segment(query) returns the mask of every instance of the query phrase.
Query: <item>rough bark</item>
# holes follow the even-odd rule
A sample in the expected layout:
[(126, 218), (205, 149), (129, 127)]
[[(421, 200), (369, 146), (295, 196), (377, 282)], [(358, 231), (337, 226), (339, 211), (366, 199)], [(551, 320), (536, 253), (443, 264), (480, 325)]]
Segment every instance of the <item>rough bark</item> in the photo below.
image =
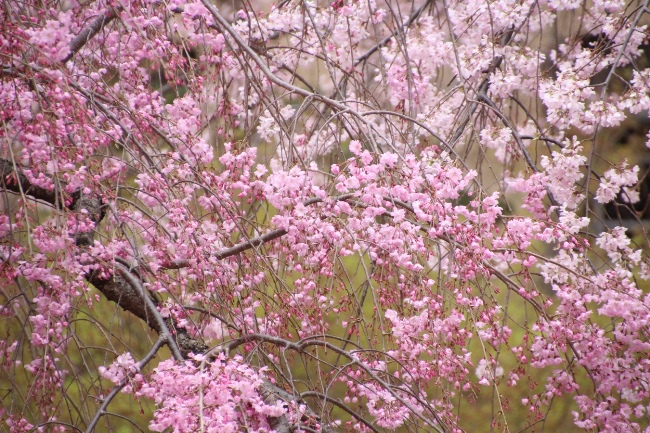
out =
[[(96, 224), (100, 223), (105, 215), (102, 197), (98, 195), (84, 195), (79, 191), (69, 194), (64, 193), (65, 185), (63, 184), (48, 190), (32, 184), (24, 174), (19, 166), (8, 160), (0, 159), (0, 189), (33, 198), (59, 209), (77, 213), (85, 211)], [(107, 298), (145, 322), (153, 330), (160, 334), (164, 333), (153, 314), (147, 307), (137, 289), (117, 272), (106, 278), (106, 272), (95, 270), (85, 276), (87, 281)], [(174, 338), (183, 358), (187, 359), (190, 353), (204, 353), (210, 348), (201, 341), (191, 336), (185, 328), (179, 326), (173, 318), (168, 318), (165, 323)], [(270, 382), (265, 380), (260, 390), (265, 401), (270, 404), (279, 401), (289, 402), (295, 400), (293, 396)], [(287, 233), (282, 230), (232, 247), (220, 258), (230, 256), (279, 237)], [(75, 233), (75, 244), (82, 249), (94, 243), (94, 231)], [(268, 420), (277, 432), (288, 433), (294, 429), (285, 416)], [(323, 432), (334, 432), (334, 430), (326, 426), (320, 426)], [(308, 414), (314, 419), (319, 419), (311, 410)], [(135, 268), (132, 273), (138, 278), (141, 278)], [(153, 296), (154, 305), (159, 302)]]

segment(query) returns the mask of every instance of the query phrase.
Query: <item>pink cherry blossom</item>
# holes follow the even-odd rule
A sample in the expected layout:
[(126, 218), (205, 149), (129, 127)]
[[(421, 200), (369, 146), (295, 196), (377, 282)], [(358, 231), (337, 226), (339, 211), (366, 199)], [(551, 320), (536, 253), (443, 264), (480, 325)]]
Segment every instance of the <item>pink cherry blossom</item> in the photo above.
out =
[(0, 11), (0, 380), (3, 389), (0, 422), (9, 432), (97, 430), (316, 432), (405, 430), (460, 433), (481, 425), (484, 430), (533, 431), (559, 422), (566, 431), (646, 432), (650, 398), (650, 310), (647, 220), (647, 112), (650, 107), (650, 70), (647, 66), (649, 2), (500, 0), (268, 2), (34, 1), (6, 1)]

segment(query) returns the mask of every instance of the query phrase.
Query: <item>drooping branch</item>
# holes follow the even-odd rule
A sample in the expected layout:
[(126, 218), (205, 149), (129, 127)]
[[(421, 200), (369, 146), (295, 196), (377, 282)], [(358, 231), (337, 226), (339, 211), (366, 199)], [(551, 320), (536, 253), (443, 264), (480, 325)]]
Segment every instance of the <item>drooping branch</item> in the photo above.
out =
[(136, 289), (140, 298), (144, 301), (145, 307), (145, 313), (153, 316), (153, 320), (156, 326), (158, 334), (167, 341), (169, 347), (177, 361), (181, 361), (184, 357), (181, 353), (169, 330), (168, 326), (157, 309), (154, 300), (146, 293), (139, 280), (135, 277), (131, 271), (122, 264), (116, 261), (115, 266), (118, 271), (126, 280), (132, 288)]
[[(138, 277), (118, 260), (112, 265), (115, 270), (108, 279), (103, 271), (95, 270), (85, 275), (86, 280), (110, 300), (145, 322), (150, 328), (158, 333), (161, 341), (166, 341), (176, 358), (188, 359), (190, 354), (206, 353), (209, 348), (204, 343), (190, 335), (185, 328), (179, 326), (173, 318), (162, 319), (157, 309), (157, 301), (149, 297), (138, 283)], [(100, 196), (84, 196), (77, 192), (66, 195), (59, 186), (49, 190), (32, 184), (17, 165), (11, 161), (0, 159), (0, 189), (31, 197), (60, 209), (65, 209), (77, 213), (84, 211), (91, 215), (95, 223), (99, 223), (105, 215)], [(221, 258), (230, 257), (286, 234), (286, 230), (280, 229), (227, 249), (217, 255)], [(267, 380), (260, 385), (260, 393), (267, 403), (295, 401), (295, 397), (276, 385)], [(276, 432), (289, 433), (295, 429), (284, 415), (268, 420)], [(94, 232), (75, 234), (76, 245), (87, 246), (93, 243)], [(88, 433), (92, 430), (111, 399), (107, 399), (94, 418)], [(320, 431), (332, 433), (336, 430), (323, 424)], [(319, 418), (311, 409), (307, 409), (307, 414), (317, 419)], [(322, 201), (321, 199), (310, 199), (306, 203), (310, 204)], [(188, 263), (179, 263), (177, 268), (186, 267)], [(116, 387), (112, 392), (117, 393), (120, 388)]]
[[(241, 345), (254, 341), (273, 344), (286, 350), (289, 349), (302, 354), (306, 354), (309, 347), (322, 347), (348, 359), (351, 365), (357, 366), (401, 403), (410, 409), (411, 413), (423, 421), (435, 431), (441, 433), (449, 431), (448, 427), (435, 410), (429, 409), (433, 419), (428, 418), (424, 414), (417, 410), (401, 395), (396, 390), (390, 383), (379, 377), (373, 369), (360, 360), (356, 353), (363, 353), (364, 349), (349, 351), (343, 349), (323, 339), (311, 337), (305, 338), (297, 342), (293, 342), (279, 337), (262, 334), (249, 334), (243, 336), (224, 345), (227, 351), (231, 351)], [(410, 394), (417, 400), (423, 403), (416, 394)], [(406, 392), (405, 388), (398, 391)]]
[(152, 360), (162, 346), (166, 343), (165, 338), (160, 337), (154, 344), (142, 360), (137, 363), (137, 370), (126, 375), (111, 391), (106, 397), (104, 397), (100, 406), (93, 417), (86, 430), (86, 433), (92, 433), (94, 430), (102, 415), (104, 415), (108, 406), (111, 402), (119, 393), (133, 378), (137, 374)]

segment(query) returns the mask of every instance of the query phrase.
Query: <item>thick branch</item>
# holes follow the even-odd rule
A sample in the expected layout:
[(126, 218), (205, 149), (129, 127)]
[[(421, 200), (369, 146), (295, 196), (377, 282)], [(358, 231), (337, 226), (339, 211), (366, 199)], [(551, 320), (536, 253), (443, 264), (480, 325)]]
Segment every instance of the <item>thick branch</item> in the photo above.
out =
[(405, 28), (407, 28), (416, 20), (417, 20), (425, 8), (426, 8), (430, 5), (432, 0), (426, 0), (421, 6), (414, 10), (407, 20), (403, 25), (402, 28), (394, 31), (376, 44), (365, 53), (355, 60), (354, 65), (355, 67), (361, 63), (366, 60), (373, 54), (384, 46)]
[[(452, 148), (460, 138), (465, 130), (465, 129), (478, 106), (478, 102), (473, 100), (466, 109), (466, 110), (459, 126), (456, 130), (453, 137), (448, 141)], [(491, 65), (486, 70), (482, 71), (485, 75), (485, 77), (479, 86), (476, 93), (479, 95), (487, 95), (490, 84), (489, 78), (500, 66), (503, 60), (502, 55), (498, 55), (493, 58)], [(501, 46), (505, 46), (509, 44), (511, 40), (515, 30), (514, 28), (510, 28), (501, 36)]]
[[(252, 238), (247, 241), (238, 244), (232, 247), (223, 250), (215, 254), (215, 257), (219, 260), (239, 254), (249, 249), (256, 247), (285, 235), (288, 232), (284, 229), (277, 229), (260, 236)], [(190, 265), (190, 260), (183, 259), (173, 261), (162, 266), (163, 269), (179, 269), (187, 267)]]
[(0, 185), (3, 189), (20, 194), (24, 194), (52, 205), (60, 209), (65, 207), (62, 194), (57, 194), (56, 190), (48, 190), (32, 184), (22, 172), (19, 168), (17, 172), (13, 162), (8, 160), (0, 159)]
[[(285, 229), (277, 229), (263, 235), (251, 238), (245, 241), (228, 248), (222, 250), (214, 254), (214, 257), (220, 260), (236, 255), (248, 250), (264, 244), (281, 237), (288, 233)], [(162, 268), (167, 270), (184, 268), (190, 266), (190, 260), (184, 259), (179, 259), (162, 265)], [(354, 197), (354, 194), (344, 194), (344, 195), (332, 197), (332, 201), (341, 201), (348, 200)], [(303, 206), (309, 206), (324, 201), (320, 198), (314, 197), (303, 202)]]
[[(100, 291), (106, 298), (116, 303), (122, 308), (144, 321), (150, 328), (158, 333), (161, 340), (166, 340), (173, 352), (180, 353), (183, 358), (187, 359), (190, 353), (204, 353), (208, 351), (208, 346), (193, 337), (183, 328), (178, 326), (171, 317), (163, 322), (156, 308), (156, 300), (148, 297), (143, 303), (143, 296), (147, 296), (137, 283), (138, 279), (134, 273), (117, 260), (111, 276), (102, 270), (95, 270), (85, 275), (86, 280)], [(78, 191), (66, 197), (58, 187), (49, 190), (33, 185), (16, 165), (11, 161), (0, 159), (0, 188), (5, 190), (32, 197), (60, 209), (66, 209), (78, 213), (84, 210), (94, 216), (94, 222), (99, 223), (104, 216), (101, 197), (97, 196), (82, 196)], [(234, 255), (286, 234), (285, 230), (280, 229), (220, 252), (217, 257), (224, 258)], [(279, 401), (290, 402), (296, 398), (268, 380), (261, 385), (260, 391), (267, 404)], [(284, 416), (269, 420), (275, 430), (284, 433), (293, 432), (293, 427)], [(84, 247), (93, 243), (93, 231), (75, 236), (77, 245)], [(327, 426), (322, 426), (323, 432), (335, 432)], [(320, 199), (310, 199), (305, 203), (310, 204), (321, 201)], [(177, 352), (169, 337), (171, 333), (177, 347)], [(96, 416), (97, 420), (104, 411), (100, 410)], [(115, 387), (114, 392), (119, 391), (119, 387)], [(79, 241), (81, 235), (83, 240)]]
[[(113, 271), (111, 277), (103, 270), (94, 270), (84, 277), (108, 299), (116, 303), (122, 308), (144, 321), (153, 330), (162, 335), (171, 332), (181, 354), (185, 359), (191, 353), (201, 353), (209, 349), (206, 345), (190, 336), (184, 328), (180, 327), (171, 319), (167, 319), (165, 323), (155, 320), (159, 314), (156, 309), (156, 302), (152, 298), (150, 302), (144, 301), (139, 291), (118, 272)], [(37, 199), (61, 210), (65, 209), (78, 214), (83, 212), (88, 215), (96, 225), (103, 219), (105, 213), (101, 197), (97, 195), (82, 195), (80, 191), (69, 194), (64, 193), (64, 185), (49, 190), (32, 184), (17, 165), (11, 161), (0, 159), (0, 188)], [(94, 231), (75, 233), (75, 239), (76, 245), (82, 247), (91, 245), (94, 241)]]
[(113, 8), (102, 14), (85, 29), (72, 40), (70, 44), (70, 53), (61, 62), (65, 64), (91, 39), (113, 20), (116, 18), (122, 7)]

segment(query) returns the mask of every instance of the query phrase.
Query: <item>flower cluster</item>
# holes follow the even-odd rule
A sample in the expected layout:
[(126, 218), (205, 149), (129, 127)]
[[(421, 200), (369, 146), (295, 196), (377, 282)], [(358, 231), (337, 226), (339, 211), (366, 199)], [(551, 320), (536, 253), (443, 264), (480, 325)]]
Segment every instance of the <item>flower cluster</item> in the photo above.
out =
[[(649, 295), (640, 278), (649, 279), (648, 238), (641, 224), (618, 227), (607, 210), (627, 203), (642, 220), (647, 210), (643, 153), (649, 144), (642, 118), (650, 106), (650, 68), (646, 68), (648, 5), (633, 8), (623, 0), (564, 1), (452, 0), (437, 5), (427, 0), (247, 2), (240, 11), (206, 1), (37, 1), (7, 2), (0, 11), (0, 329), (0, 382), (6, 388), (0, 419), (11, 431), (58, 430), (78, 423), (91, 430), (100, 422), (117, 431), (107, 409), (118, 390), (156, 404), (149, 426), (154, 431), (214, 431), (327, 430), (346, 422), (350, 430), (392, 429), (459, 431), (474, 418), (465, 401), (491, 409), (491, 426), (517, 431), (532, 428), (559, 405), (573, 405), (575, 427), (607, 432), (640, 431), (650, 408)], [(623, 163), (610, 144), (619, 126), (626, 125), (630, 151)], [(175, 358), (150, 365), (164, 343)], [(220, 356), (208, 358), (206, 344), (220, 344)], [(108, 395), (100, 376), (117, 385)], [(109, 366), (105, 353), (122, 353)], [(138, 363), (130, 353), (150, 353)], [(144, 327), (159, 335), (149, 342)]]

